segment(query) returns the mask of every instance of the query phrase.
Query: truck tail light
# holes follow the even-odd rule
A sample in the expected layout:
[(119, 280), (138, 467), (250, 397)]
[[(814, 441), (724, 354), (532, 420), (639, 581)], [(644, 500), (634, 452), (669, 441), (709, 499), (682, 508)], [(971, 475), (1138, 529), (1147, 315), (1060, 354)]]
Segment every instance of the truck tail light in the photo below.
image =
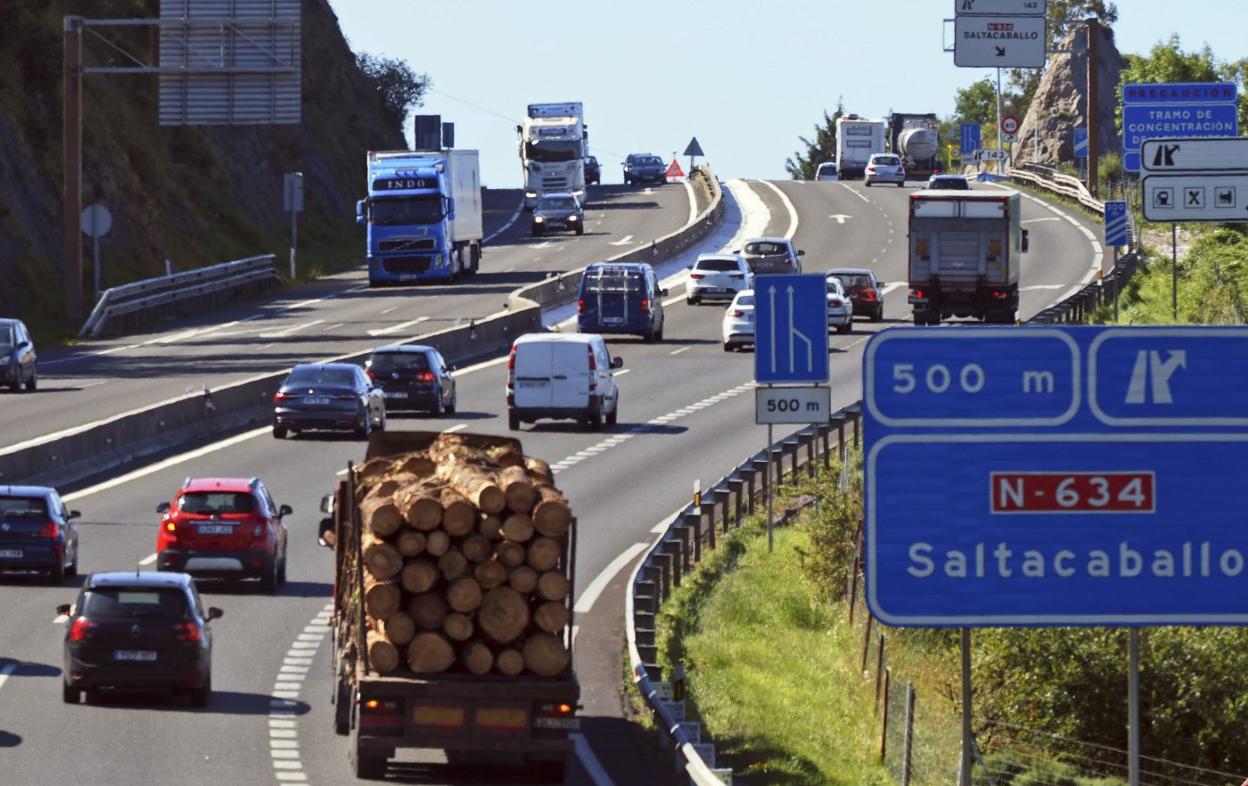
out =
[(921, 300), (926, 298), (926, 292), (921, 289), (909, 289), (909, 297), (913, 299), (917, 299)]
[(397, 733), (401, 730), (404, 721), (401, 702), (396, 700), (370, 699), (360, 703), (359, 724), (361, 728), (382, 729)]
[(1002, 290), (992, 290), (991, 295), (994, 299), (1003, 300), (1008, 299), (1009, 295), (1008, 291)]
[(539, 704), (534, 715), (533, 724), (535, 728), (548, 729), (579, 729), (579, 719), (574, 716), (578, 706), (566, 703)]
[(1002, 246), (1000, 240), (991, 240), (989, 243), (989, 247), (988, 252), (990, 256), (1000, 256)]

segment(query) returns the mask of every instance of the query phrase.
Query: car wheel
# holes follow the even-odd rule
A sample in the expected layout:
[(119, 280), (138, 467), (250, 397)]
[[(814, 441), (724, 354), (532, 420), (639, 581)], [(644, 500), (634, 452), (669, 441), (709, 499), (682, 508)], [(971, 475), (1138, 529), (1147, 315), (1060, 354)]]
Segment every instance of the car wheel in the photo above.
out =
[(279, 439), (284, 439), (288, 436), (288, 431), (287, 427), (283, 426), (276, 426), (276, 424), (273, 428), (273, 434), (274, 438)]
[(655, 333), (652, 331), (648, 331), (642, 334), (643, 341), (646, 343), (653, 343), (655, 340)]
[(78, 575), (79, 563), (79, 556), (77, 548), (77, 544), (75, 544), (74, 558), (73, 559), (65, 574), (68, 577), (75, 577)]
[(519, 430), (521, 423), (518, 414), (513, 411), (509, 411), (508, 416), (508, 420), (509, 430), (514, 431)]
[(687, 297), (686, 300), (687, 305), (697, 305), (700, 303), (700, 299), (695, 297)]
[(371, 418), (366, 415), (363, 419), (363, 422), (354, 429), (354, 436), (358, 439), (367, 439), (371, 431)]
[(351, 695), (350, 688), (339, 679), (335, 679), (334, 694), (331, 698), (335, 708), (334, 713), (333, 726), (335, 733), (341, 736), (348, 736), (350, 729)]
[(882, 306), (875, 310), (872, 314), (870, 318), (872, 322), (881, 322), (883, 319), (883, 310)]
[(451, 415), (455, 414), (457, 407), (457, 393), (453, 393), (450, 404), (446, 406), (445, 411), (446, 414)]
[(842, 335), (852, 333), (852, 322), (848, 322), (845, 324), (837, 327), (837, 333)]
[(279, 587), (285, 585), (287, 582), (287, 557), (284, 553), (280, 562), (277, 577), (277, 583)]
[(872, 182), (868, 180), (864, 180), (864, 184), (867, 188), (872, 186)]
[(445, 407), (440, 390), (439, 390), (433, 409), (430, 411), (433, 417), (442, 418), (445, 414)]
[(537, 228), (533, 228), (531, 233), (532, 237), (542, 237), (542, 230)]
[(212, 692), (211, 675), (209, 675), (202, 686), (191, 690), (189, 694), (191, 706), (200, 708), (206, 707), (209, 703)]
[(593, 414), (588, 417), (587, 422), (588, 427), (593, 431), (599, 431), (603, 430), (604, 420), (602, 413), (596, 413), (598, 414)]
[(276, 558), (273, 563), (261, 577), (261, 587), (263, 591), (270, 594), (276, 592), (278, 586), (279, 562)]
[(583, 225), (578, 224), (575, 230), (576, 235), (580, 236), (584, 234), (584, 229)]
[(32, 370), (30, 379), (26, 383), (26, 390), (32, 392), (37, 389), (37, 369)]
[(66, 567), (62, 562), (48, 571), (50, 581), (55, 584), (59, 585), (64, 583), (68, 573)]
[(611, 412), (606, 415), (606, 424), (609, 426), (613, 426), (617, 425), (618, 419), (619, 400), (618, 395), (615, 404)]
[(80, 703), (82, 690), (78, 688), (72, 687), (63, 681), (62, 686), (62, 698), (64, 703), (76, 705)]
[(726, 352), (732, 352), (734, 347), (731, 343), (725, 342), (723, 344), (723, 350)]
[(662, 325), (661, 325), (655, 334), (655, 340), (658, 342), (662, 342), (664, 339), (664, 329)]
[(386, 414), (384, 410), (373, 426), (374, 430), (379, 431), (385, 431), (387, 426)]

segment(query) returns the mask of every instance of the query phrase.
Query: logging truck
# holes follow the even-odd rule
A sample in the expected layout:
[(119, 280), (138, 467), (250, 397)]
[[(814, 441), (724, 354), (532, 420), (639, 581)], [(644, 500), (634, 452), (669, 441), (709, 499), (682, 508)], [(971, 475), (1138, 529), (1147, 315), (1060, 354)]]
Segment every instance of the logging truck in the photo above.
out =
[(334, 731), (349, 738), (349, 757), (358, 778), (383, 778), (388, 762), (401, 749), (442, 749), (451, 762), (504, 757), (524, 766), (545, 783), (563, 783), (565, 762), (573, 747), (569, 734), (580, 726), (577, 714), (580, 689), (572, 664), (572, 618), (576, 523), (545, 462), (524, 455), (518, 440), (488, 436), (410, 432), (373, 433), (362, 465), (348, 465), (347, 477), (322, 504), (329, 516), (321, 523), (319, 541), (335, 551), (332, 628)]

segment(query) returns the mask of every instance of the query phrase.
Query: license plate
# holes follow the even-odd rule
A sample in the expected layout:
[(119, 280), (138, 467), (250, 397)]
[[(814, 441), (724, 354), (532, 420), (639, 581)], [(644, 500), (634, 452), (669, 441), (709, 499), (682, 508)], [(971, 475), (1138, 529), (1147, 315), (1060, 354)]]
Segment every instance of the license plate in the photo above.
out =
[(548, 382), (539, 380), (533, 381), (525, 380), (518, 383), (519, 387), (525, 389), (532, 389), (544, 387)]
[(408, 398), (408, 394), (406, 392), (398, 391), (385, 391), (384, 395), (387, 398), (400, 399), (404, 399)]
[(198, 534), (205, 535), (228, 535), (233, 533), (234, 527), (227, 525), (198, 525), (197, 530)]
[(605, 323), (614, 324), (620, 324), (624, 322), (624, 318), (620, 317), (607, 317), (603, 319)]
[(24, 552), (22, 550), (7, 549), (3, 550), (0, 550), (0, 558), (13, 559), (20, 559), (24, 556)]
[(328, 405), (331, 400), (327, 397), (308, 397), (304, 399), (305, 403), (312, 405)]
[(118, 650), (114, 652), (114, 659), (120, 661), (151, 662), (157, 660), (157, 651), (149, 651)]

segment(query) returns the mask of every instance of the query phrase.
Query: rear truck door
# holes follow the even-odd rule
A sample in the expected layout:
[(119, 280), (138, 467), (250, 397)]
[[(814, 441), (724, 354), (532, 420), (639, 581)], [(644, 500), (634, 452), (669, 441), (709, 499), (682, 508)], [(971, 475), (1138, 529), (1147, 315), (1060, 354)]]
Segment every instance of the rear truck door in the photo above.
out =
[(516, 351), (513, 393), (516, 407), (520, 409), (536, 409), (547, 408), (551, 406), (554, 383), (553, 374), (554, 365), (553, 350), (556, 342), (534, 342), (517, 344)]
[(933, 235), (932, 274), (949, 281), (974, 281), (985, 272), (984, 267), (988, 245), (986, 232), (947, 229)]
[(592, 347), (588, 344), (576, 342), (551, 342), (553, 379), (549, 407), (583, 409), (589, 406), (591, 378), (590, 369), (592, 356)]

